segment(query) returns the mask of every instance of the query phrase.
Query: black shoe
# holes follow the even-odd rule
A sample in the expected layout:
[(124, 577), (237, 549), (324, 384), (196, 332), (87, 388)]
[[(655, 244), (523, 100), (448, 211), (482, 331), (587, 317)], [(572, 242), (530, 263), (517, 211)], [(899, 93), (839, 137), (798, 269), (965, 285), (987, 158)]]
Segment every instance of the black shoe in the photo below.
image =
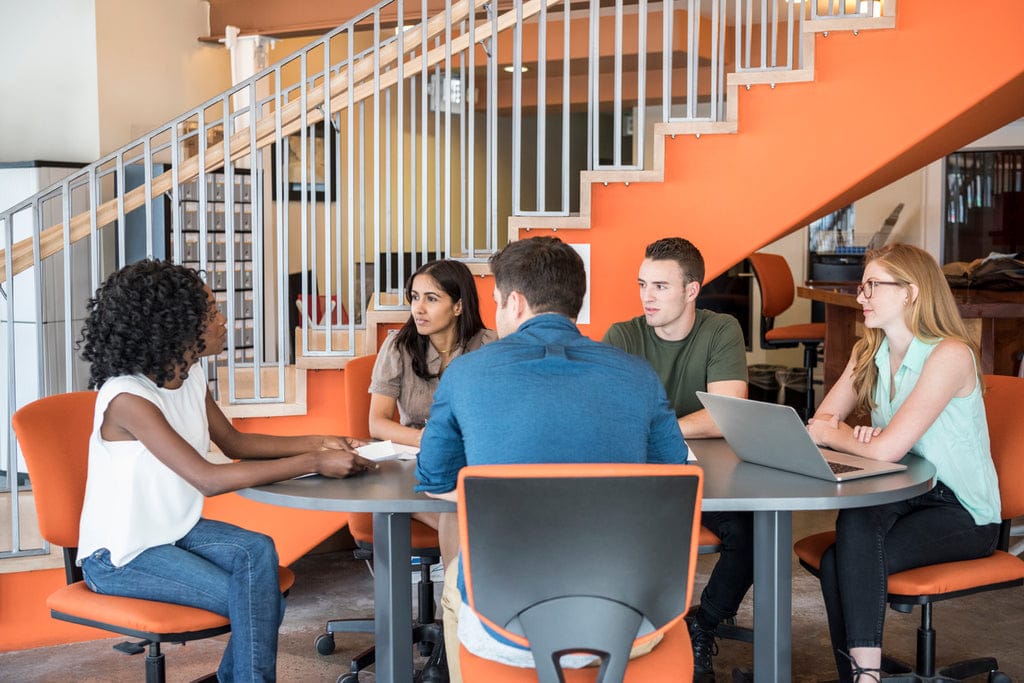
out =
[(715, 630), (707, 630), (702, 628), (694, 618), (689, 624), (689, 632), (693, 650), (694, 668), (694, 681), (703, 683), (709, 681), (714, 681), (714, 675), (712, 658), (719, 653), (715, 637)]

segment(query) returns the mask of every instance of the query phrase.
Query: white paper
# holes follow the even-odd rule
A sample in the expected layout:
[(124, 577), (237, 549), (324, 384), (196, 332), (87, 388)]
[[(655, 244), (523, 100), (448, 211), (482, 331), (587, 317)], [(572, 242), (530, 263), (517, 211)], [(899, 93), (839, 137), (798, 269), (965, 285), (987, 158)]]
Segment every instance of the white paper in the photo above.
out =
[(389, 440), (384, 440), (367, 444), (356, 449), (359, 454), (366, 459), (378, 462), (397, 459), (402, 460), (411, 460), (415, 458), (419, 451), (417, 447), (400, 444), (395, 444)]
[(692, 447), (684, 438), (684, 443), (686, 443), (688, 451), (687, 458), (687, 462), (696, 462), (697, 460), (696, 454), (694, 452)]

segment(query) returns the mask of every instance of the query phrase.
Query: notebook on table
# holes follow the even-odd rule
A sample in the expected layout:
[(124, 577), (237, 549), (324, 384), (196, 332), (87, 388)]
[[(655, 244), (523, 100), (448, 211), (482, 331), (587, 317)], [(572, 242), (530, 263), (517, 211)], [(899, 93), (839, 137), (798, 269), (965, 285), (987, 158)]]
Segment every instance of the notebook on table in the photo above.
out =
[(792, 407), (707, 393), (698, 391), (697, 396), (718, 426), (726, 440), (740, 460), (830, 481), (839, 482), (905, 470), (906, 465), (873, 460), (818, 447), (810, 436), (800, 417)]

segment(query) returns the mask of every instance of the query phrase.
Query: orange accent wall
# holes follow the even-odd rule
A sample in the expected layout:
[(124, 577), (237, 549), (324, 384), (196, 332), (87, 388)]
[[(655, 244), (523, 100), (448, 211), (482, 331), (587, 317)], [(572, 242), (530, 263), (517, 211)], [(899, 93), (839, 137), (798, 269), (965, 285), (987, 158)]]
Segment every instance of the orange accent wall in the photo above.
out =
[[(940, 10), (929, 0), (900, 0), (896, 30), (838, 32), (816, 36), (815, 82), (739, 89), (739, 133), (732, 135), (679, 136), (666, 141), (665, 182), (597, 185), (592, 188), (591, 231), (563, 230), (556, 234), (564, 240), (592, 244), (591, 324), (581, 329), (599, 339), (611, 323), (640, 314), (634, 281), (645, 244), (663, 236), (680, 235), (692, 240), (704, 254), (710, 279), (752, 252), (830, 210), (870, 192), (1024, 115), (1024, 43), (1019, 32), (1024, 23), (1024, 4), (1014, 0), (995, 0), (982, 7), (971, 3), (945, 3)], [(522, 238), (551, 232), (536, 230), (519, 234)]]
[(280, 435), (323, 434), (344, 434), (347, 430), (345, 414), (343, 408), (343, 370), (309, 370), (307, 374), (307, 414), (300, 416), (290, 416), (255, 418), (239, 418), (232, 420), (235, 427), (241, 431), (252, 433), (264, 433)]

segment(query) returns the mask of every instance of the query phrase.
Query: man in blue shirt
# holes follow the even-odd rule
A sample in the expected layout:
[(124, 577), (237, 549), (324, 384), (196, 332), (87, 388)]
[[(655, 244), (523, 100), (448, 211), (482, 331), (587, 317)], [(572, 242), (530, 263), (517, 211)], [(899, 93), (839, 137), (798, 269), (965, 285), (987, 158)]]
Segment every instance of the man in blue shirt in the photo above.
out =
[[(583, 336), (574, 323), (586, 291), (586, 275), (581, 257), (558, 238), (540, 237), (513, 242), (490, 259), (495, 280), (496, 320), (499, 340), (454, 360), (444, 373), (436, 391), (417, 464), (418, 491), (454, 501), (458, 471), (466, 465), (510, 463), (603, 462), (685, 463), (688, 451), (658, 377), (645, 361)], [(452, 598), (455, 571), (447, 571), (445, 583), (445, 636), (453, 682), (457, 679), (458, 644), (454, 609), (459, 597)]]

